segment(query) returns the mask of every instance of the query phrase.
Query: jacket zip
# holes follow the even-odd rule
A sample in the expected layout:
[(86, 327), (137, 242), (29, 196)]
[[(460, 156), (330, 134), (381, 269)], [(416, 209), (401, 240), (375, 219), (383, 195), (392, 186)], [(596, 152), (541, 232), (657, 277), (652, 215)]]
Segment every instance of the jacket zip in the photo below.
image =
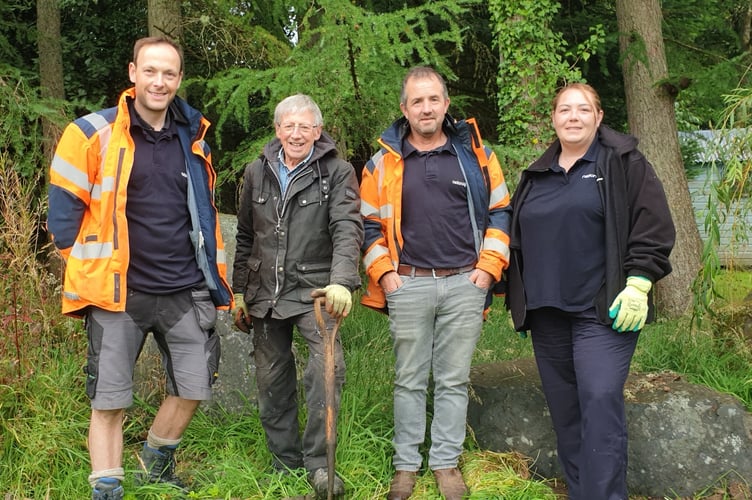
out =
[[(277, 218), (275, 229), (275, 233), (278, 239), (281, 228), (281, 224), (285, 214), (289, 200), (292, 186), (301, 179), (308, 175), (309, 171), (297, 174), (289, 180), (288, 185), (284, 192), (280, 197), (281, 209), (279, 203), (275, 206), (275, 211)], [(279, 260), (280, 254), (279, 249), (275, 254), (275, 265), (274, 269), (275, 283), (273, 303), (275, 305), (281, 291), (281, 283), (279, 277), (279, 270), (280, 264)], [(279, 186), (281, 194), (282, 190), (281, 181), (278, 174), (272, 166), (271, 162), (267, 160), (267, 163)], [(309, 168), (311, 174), (314, 173), (308, 164), (305, 168)]]

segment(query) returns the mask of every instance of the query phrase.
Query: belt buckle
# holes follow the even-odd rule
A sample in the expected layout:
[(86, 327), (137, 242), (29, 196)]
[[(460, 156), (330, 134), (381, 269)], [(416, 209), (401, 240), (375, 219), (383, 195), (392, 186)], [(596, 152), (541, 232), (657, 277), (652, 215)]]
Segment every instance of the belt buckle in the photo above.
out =
[(435, 268), (431, 268), (431, 272), (434, 279), (436, 279), (439, 277), (436, 275), (436, 271)]

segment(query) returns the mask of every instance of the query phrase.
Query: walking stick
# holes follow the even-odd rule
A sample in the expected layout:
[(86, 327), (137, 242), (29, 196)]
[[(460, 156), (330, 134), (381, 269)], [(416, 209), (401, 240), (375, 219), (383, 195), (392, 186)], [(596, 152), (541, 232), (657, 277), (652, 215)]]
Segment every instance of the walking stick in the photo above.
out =
[(325, 305), (326, 299), (325, 295), (312, 294), (314, 298), (314, 311), (316, 320), (324, 341), (324, 369), (325, 391), (325, 415), (327, 458), (327, 470), (328, 478), (327, 489), (327, 500), (333, 500), (335, 469), (336, 436), (337, 414), (335, 399), (336, 386), (335, 375), (335, 346), (338, 329), (342, 321), (342, 316), (338, 317), (332, 330), (328, 331), (326, 327), (326, 323), (322, 314), (322, 309)]

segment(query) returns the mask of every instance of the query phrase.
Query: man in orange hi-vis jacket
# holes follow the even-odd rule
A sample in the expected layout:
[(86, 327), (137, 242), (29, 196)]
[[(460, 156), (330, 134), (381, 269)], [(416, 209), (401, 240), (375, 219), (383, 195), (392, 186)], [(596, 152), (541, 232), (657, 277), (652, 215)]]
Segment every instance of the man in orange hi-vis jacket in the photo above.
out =
[(444, 79), (430, 67), (411, 68), (403, 82), (400, 106), (403, 116), (380, 136), (381, 148), (364, 167), (361, 188), (361, 211), (364, 222), (364, 263), (369, 282), (362, 304), (388, 312), (396, 359), (394, 399), (394, 465), (396, 472), (387, 498), (394, 500), (410, 498), (422, 460), (418, 447), (423, 443), (426, 426), (426, 397), (431, 371), (434, 379), (434, 406), (428, 465), (433, 472), (443, 497), (457, 500), (469, 493), (457, 465), (465, 436), (470, 363), (481, 329), (486, 301), (509, 261), (509, 195), (499, 163), (490, 149), (484, 147), (473, 119), (455, 121), (446, 114), (450, 102)]
[(86, 390), (92, 409), (88, 440), (92, 471), (89, 477), (93, 499), (123, 499), (124, 470), (122, 466), (124, 411), (133, 401), (133, 369), (147, 335), (152, 331), (160, 349), (167, 378), (167, 396), (158, 411), (139, 457), (144, 470), (141, 481), (167, 483), (182, 491), (187, 488), (175, 474), (174, 453), (200, 401), (210, 399), (219, 359), (219, 339), (214, 330), (217, 310), (233, 307), (233, 296), (226, 278), (225, 256), (213, 194), (215, 174), (204, 137), (209, 124), (200, 113), (176, 96), (183, 74), (182, 49), (166, 38), (146, 38), (136, 41), (128, 75), (134, 86), (122, 93), (116, 107), (89, 114), (68, 125), (59, 142), (50, 170), (48, 228), (67, 265), (63, 290), (63, 314), (85, 318), (88, 341)]

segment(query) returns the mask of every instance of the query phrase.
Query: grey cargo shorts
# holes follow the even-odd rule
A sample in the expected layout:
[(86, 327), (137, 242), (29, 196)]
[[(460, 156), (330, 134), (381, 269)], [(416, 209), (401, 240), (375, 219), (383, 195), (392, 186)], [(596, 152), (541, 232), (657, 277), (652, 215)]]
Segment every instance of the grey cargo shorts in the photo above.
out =
[(83, 368), (87, 376), (86, 389), (92, 408), (103, 410), (127, 408), (133, 403), (133, 380), (134, 368), (148, 334), (152, 332), (159, 348), (166, 377), (166, 389), (168, 394), (191, 400), (210, 400), (211, 387), (217, 376), (220, 353), (219, 337), (214, 330), (217, 314), (208, 290), (203, 286), (167, 295), (154, 295), (128, 289), (125, 312), (112, 312), (91, 306), (86, 315), (86, 328), (88, 339), (87, 365)]

